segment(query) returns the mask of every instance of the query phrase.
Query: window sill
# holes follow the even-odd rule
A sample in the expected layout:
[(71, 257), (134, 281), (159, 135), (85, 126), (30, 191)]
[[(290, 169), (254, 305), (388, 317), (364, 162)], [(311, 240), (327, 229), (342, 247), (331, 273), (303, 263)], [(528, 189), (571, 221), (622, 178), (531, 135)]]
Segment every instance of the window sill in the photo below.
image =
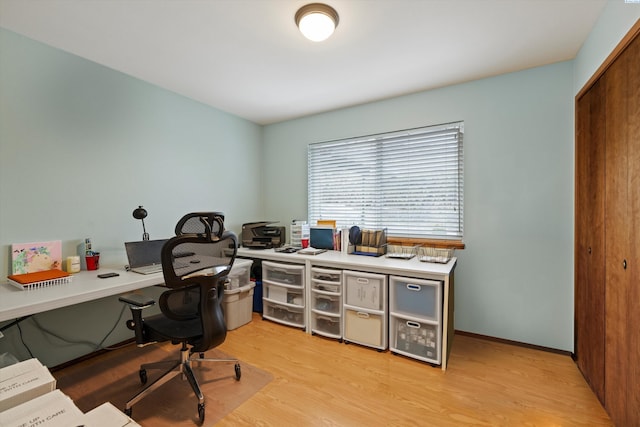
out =
[(406, 245), (413, 246), (417, 245), (440, 248), (453, 249), (460, 249), (460, 250), (465, 248), (464, 242), (456, 240), (427, 239), (423, 238), (415, 238), (399, 237), (387, 236), (387, 244), (402, 245)]

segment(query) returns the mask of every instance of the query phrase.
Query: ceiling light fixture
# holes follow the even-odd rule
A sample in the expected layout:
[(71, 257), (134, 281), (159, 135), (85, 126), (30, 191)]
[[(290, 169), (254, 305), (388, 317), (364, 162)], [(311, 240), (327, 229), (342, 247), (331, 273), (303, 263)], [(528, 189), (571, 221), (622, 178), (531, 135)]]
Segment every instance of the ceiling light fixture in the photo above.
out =
[(302, 34), (307, 38), (315, 42), (323, 41), (332, 35), (339, 22), (339, 16), (335, 9), (325, 4), (319, 3), (312, 3), (304, 6), (297, 11), (295, 15), (295, 21)]

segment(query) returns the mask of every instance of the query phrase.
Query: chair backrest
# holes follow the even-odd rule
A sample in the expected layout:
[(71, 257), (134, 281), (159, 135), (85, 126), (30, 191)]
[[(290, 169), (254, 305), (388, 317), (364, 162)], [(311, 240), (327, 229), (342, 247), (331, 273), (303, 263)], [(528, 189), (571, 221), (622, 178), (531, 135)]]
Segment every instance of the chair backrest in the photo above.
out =
[(222, 233), (224, 230), (224, 214), (221, 212), (194, 212), (183, 216), (178, 222), (175, 228), (175, 235), (188, 234), (205, 234), (209, 233), (216, 236), (221, 237)]
[[(200, 323), (202, 335), (188, 342), (194, 346), (193, 351), (202, 352), (223, 342), (226, 335), (226, 327), (221, 303), (224, 295), (224, 286), (237, 252), (237, 237), (233, 232), (225, 231), (210, 233), (210, 226), (202, 225), (203, 233), (182, 233), (168, 240), (162, 248), (161, 257), (166, 287), (172, 288), (163, 293), (159, 300), (159, 306), (164, 315), (173, 320), (195, 323)], [(191, 215), (185, 223), (198, 224), (210, 224), (209, 219), (216, 217), (205, 214)]]

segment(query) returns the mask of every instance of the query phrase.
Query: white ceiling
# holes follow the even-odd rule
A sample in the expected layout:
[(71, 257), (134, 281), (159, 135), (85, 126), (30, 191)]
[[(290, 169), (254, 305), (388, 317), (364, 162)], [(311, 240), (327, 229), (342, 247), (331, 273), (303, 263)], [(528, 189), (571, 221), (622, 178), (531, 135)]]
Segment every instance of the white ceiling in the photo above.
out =
[(295, 11), (312, 0), (0, 0), (0, 26), (260, 124), (267, 124), (321, 112), (548, 64), (574, 58), (608, 0), (326, 0), (340, 15), (339, 25), (332, 37), (323, 43), (308, 42), (297, 30), (294, 20)]

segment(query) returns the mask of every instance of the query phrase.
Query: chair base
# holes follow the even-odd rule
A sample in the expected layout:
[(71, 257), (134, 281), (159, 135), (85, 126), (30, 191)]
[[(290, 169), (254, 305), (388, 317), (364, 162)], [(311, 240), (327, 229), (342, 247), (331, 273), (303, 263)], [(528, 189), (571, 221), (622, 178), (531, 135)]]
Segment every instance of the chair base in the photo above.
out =
[(213, 362), (234, 363), (235, 375), (236, 380), (240, 380), (241, 374), (241, 370), (239, 360), (231, 358), (229, 359), (222, 359), (204, 358), (204, 353), (198, 353), (199, 357), (192, 357), (196, 353), (191, 353), (190, 349), (183, 343), (180, 353), (180, 360), (156, 362), (144, 364), (140, 366), (140, 380), (145, 385), (147, 381), (147, 369), (168, 369), (158, 378), (139, 392), (126, 403), (124, 411), (127, 415), (131, 416), (132, 412), (132, 408), (135, 404), (167, 382), (178, 375), (182, 374), (183, 380), (187, 380), (198, 400), (198, 412), (201, 424), (204, 420), (204, 397), (193, 371), (192, 366), (193, 363)]

